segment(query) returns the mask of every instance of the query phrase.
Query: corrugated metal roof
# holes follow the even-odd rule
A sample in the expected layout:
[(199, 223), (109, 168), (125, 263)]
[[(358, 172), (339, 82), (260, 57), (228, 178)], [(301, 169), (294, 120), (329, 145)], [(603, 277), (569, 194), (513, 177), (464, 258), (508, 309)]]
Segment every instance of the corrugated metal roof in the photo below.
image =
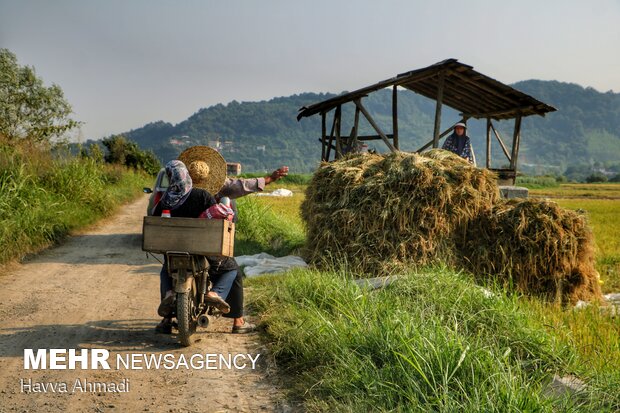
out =
[(300, 109), (297, 120), (323, 112), (327, 112), (339, 105), (350, 102), (365, 96), (374, 91), (397, 85), (432, 99), (436, 100), (439, 87), (443, 77), (444, 87), (442, 103), (459, 111), (465, 116), (474, 118), (511, 119), (517, 116), (544, 115), (557, 109), (526, 94), (474, 70), (473, 67), (459, 62), (455, 59), (447, 59), (434, 65), (400, 74), (394, 77), (360, 89)]

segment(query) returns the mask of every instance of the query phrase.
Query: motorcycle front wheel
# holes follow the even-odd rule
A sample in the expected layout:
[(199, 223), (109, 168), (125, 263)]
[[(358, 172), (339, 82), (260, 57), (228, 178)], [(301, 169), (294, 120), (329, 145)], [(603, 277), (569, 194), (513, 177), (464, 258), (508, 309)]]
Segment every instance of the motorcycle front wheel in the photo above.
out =
[(196, 332), (198, 315), (198, 310), (195, 302), (196, 292), (195, 283), (192, 281), (192, 287), (189, 292), (177, 293), (177, 310), (178, 336), (181, 345), (185, 346), (189, 346), (193, 343), (192, 335)]

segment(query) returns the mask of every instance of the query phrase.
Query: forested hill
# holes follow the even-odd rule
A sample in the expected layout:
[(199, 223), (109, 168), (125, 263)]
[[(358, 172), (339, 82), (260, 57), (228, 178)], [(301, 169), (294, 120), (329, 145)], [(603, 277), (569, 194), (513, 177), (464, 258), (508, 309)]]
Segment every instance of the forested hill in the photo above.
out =
[[(268, 101), (221, 104), (201, 109), (186, 120), (176, 125), (159, 121), (123, 134), (144, 148), (152, 149), (163, 161), (175, 158), (185, 147), (198, 144), (218, 146), (228, 162), (241, 162), (245, 172), (270, 170), (282, 164), (288, 164), (294, 172), (309, 172), (315, 168), (320, 158), (320, 117), (305, 118), (299, 122), (295, 119), (299, 108), (335, 96), (330, 94), (305, 93), (286, 97), (278, 97)], [(584, 88), (578, 85), (551, 81), (528, 80), (512, 85), (517, 89), (557, 108), (557, 112), (549, 113), (546, 117), (530, 116), (523, 120), (521, 152), (519, 160), (522, 166), (535, 172), (555, 171), (563, 172), (567, 165), (620, 163), (620, 93), (601, 93), (591, 88)], [(401, 90), (399, 94), (399, 131), (402, 150), (414, 150), (431, 137), (435, 102), (409, 91)], [(391, 91), (385, 90), (371, 94), (364, 101), (366, 106), (385, 132), (391, 133)], [(469, 120), (468, 127), (479, 162), (484, 160), (484, 121)], [(349, 104), (343, 107), (343, 134), (348, 134), (352, 125), (353, 106)], [(511, 141), (513, 121), (504, 121), (497, 124), (506, 141)], [(447, 127), (457, 119), (457, 112), (445, 108), (442, 118), (442, 128)], [(362, 122), (360, 134), (373, 133), (366, 122)], [(498, 153), (496, 166), (500, 166), (505, 159)], [(384, 151), (383, 144), (375, 143), (377, 150)], [(494, 142), (494, 154), (499, 146)]]

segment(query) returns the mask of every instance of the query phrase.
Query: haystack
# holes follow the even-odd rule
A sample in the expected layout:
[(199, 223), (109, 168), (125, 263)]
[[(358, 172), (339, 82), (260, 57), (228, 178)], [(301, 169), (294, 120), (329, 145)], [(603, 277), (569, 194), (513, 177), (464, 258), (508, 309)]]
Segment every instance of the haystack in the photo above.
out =
[(361, 276), (385, 275), (406, 267), (440, 263), (470, 270), (475, 274), (497, 276), (520, 291), (573, 301), (600, 297), (598, 275), (594, 268), (594, 252), (592, 235), (583, 216), (549, 202), (528, 200), (507, 202), (500, 199), (495, 175), (485, 169), (475, 168), (458, 156), (442, 150), (431, 150), (422, 155), (400, 152), (385, 155), (371, 154), (350, 155), (334, 162), (321, 164), (310, 183), (301, 210), (307, 229), (306, 260), (318, 267), (334, 266), (345, 267)]
[(477, 169), (461, 158), (449, 152), (438, 150), (432, 150), (423, 155), (400, 152), (387, 155), (359, 154), (347, 157), (335, 162), (323, 163), (314, 176), (307, 190), (306, 199), (302, 205), (302, 214), (308, 230), (307, 259), (318, 266), (329, 264), (346, 265), (353, 270), (365, 274), (379, 274), (392, 271), (405, 265), (422, 265), (441, 261), (451, 263), (455, 261), (455, 247), (453, 234), (465, 223), (485, 210), (491, 209), (499, 194), (494, 175), (487, 170)]
[(495, 275), (514, 285), (518, 291), (532, 294), (543, 295), (552, 300), (575, 302), (579, 300), (587, 301), (601, 297), (598, 273), (595, 269), (594, 244), (593, 237), (585, 216), (574, 211), (563, 209), (553, 202), (541, 200), (502, 200), (490, 210), (484, 211), (468, 224), (467, 235), (459, 245), (464, 257), (463, 266), (475, 274), (488, 274)]

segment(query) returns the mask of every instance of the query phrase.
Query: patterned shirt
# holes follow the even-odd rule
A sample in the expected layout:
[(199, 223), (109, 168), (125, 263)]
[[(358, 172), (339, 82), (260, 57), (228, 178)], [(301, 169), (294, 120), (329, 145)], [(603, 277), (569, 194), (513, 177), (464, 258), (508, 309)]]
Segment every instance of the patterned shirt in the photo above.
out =
[(467, 160), (475, 166), (476, 165), (474, 153), (471, 145), (470, 138), (465, 135), (465, 143), (461, 152), (459, 154), (458, 145), (458, 136), (454, 133), (448, 137), (443, 144), (442, 149), (448, 150), (458, 155)]

